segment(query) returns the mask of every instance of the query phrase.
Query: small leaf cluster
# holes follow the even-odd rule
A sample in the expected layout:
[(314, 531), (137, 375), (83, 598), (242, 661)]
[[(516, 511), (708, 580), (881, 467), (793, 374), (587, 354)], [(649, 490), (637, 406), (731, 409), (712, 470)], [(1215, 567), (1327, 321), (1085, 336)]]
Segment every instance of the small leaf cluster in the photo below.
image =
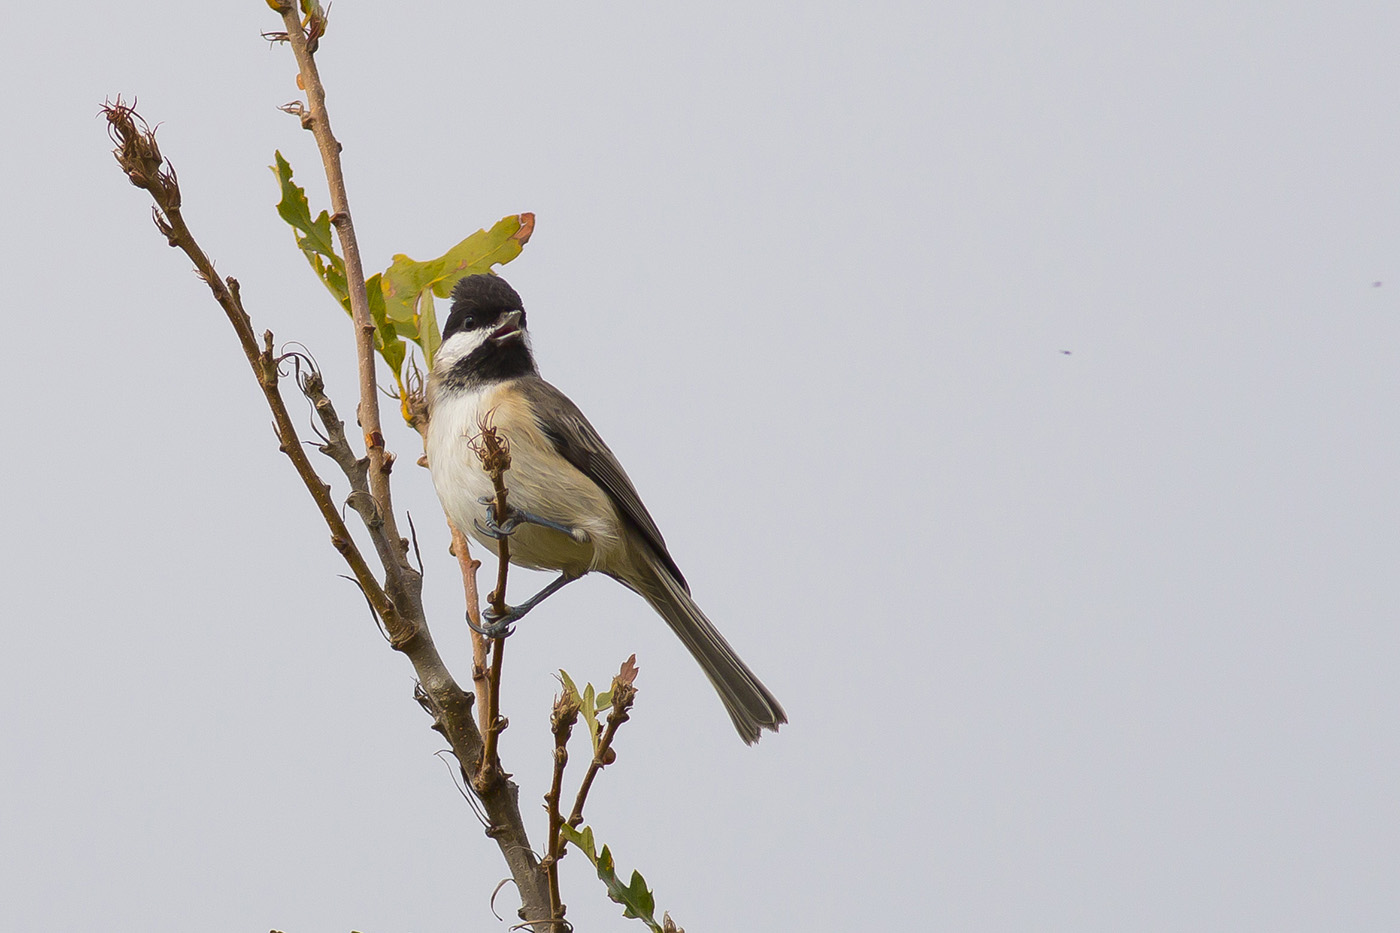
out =
[(599, 714), (611, 708), (613, 700), (613, 691), (609, 690), (597, 693), (592, 683), (586, 683), (582, 691), (578, 689), (569, 674), (561, 668), (559, 675), (568, 697), (575, 698), (580, 712), (587, 725), (595, 757), (599, 754), (602, 738), (602, 724), (599, 718)]

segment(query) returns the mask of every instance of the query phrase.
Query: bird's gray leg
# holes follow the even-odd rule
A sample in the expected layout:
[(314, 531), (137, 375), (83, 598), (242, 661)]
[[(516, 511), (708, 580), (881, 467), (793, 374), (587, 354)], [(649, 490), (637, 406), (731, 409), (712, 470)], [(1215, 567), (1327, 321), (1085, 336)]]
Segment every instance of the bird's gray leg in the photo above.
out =
[(509, 506), (507, 516), (504, 522), (498, 522), (495, 513), (494, 497), (483, 497), (477, 501), (487, 506), (487, 520), (485, 524), (474, 520), (475, 530), (484, 536), (499, 539), (510, 535), (521, 524), (526, 523), (548, 528), (561, 532), (581, 543), (589, 541), (589, 536), (586, 531), (547, 519), (517, 507)]
[(528, 600), (518, 606), (508, 607), (503, 615), (497, 615), (493, 607), (488, 604), (483, 611), (483, 625), (479, 627), (472, 623), (468, 616), (468, 625), (479, 634), (491, 638), (503, 638), (511, 633), (511, 625), (517, 621), (550, 596), (580, 576), (561, 572), (561, 575)]

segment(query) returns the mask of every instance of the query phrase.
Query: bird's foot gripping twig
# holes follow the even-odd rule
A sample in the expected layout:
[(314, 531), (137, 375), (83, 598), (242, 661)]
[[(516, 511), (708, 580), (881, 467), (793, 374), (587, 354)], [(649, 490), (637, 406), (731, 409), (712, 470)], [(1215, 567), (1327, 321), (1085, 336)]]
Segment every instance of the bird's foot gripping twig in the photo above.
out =
[(554, 521), (513, 506), (508, 507), (503, 521), (498, 519), (496, 512), (495, 496), (479, 497), (479, 502), (487, 507), (487, 522), (474, 521), (475, 530), (481, 535), (499, 540), (512, 534), (522, 524), (532, 524), (561, 532), (581, 543), (589, 541), (589, 533), (581, 529)]
[(513, 630), (512, 625), (547, 598), (569, 583), (580, 577), (563, 572), (561, 575), (524, 603), (516, 607), (505, 606), (505, 613), (499, 613), (493, 604), (488, 604), (482, 611), (483, 625), (479, 627), (468, 618), (467, 623), (473, 630), (487, 638), (497, 639), (507, 637)]

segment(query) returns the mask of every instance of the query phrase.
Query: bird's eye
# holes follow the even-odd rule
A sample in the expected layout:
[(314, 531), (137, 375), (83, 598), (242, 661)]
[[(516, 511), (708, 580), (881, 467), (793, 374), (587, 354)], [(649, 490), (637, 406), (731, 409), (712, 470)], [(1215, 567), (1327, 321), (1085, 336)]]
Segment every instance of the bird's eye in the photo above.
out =
[(470, 329), (474, 327), (475, 321), (472, 316), (467, 316), (462, 319), (461, 323), (462, 329)]

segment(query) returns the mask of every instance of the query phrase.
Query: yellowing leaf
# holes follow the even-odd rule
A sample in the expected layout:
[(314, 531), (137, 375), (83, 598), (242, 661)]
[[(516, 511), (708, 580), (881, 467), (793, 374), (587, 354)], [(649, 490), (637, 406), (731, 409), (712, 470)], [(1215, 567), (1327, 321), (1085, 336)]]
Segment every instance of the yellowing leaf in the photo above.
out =
[(382, 277), (383, 298), (387, 316), (399, 334), (417, 343), (423, 351), (427, 366), (431, 365), (442, 338), (432, 297), (446, 298), (459, 279), (468, 275), (490, 273), (494, 265), (506, 263), (518, 256), (533, 231), (534, 214), (524, 213), (503, 218), (489, 230), (479, 230), (436, 259), (417, 261), (398, 253)]

